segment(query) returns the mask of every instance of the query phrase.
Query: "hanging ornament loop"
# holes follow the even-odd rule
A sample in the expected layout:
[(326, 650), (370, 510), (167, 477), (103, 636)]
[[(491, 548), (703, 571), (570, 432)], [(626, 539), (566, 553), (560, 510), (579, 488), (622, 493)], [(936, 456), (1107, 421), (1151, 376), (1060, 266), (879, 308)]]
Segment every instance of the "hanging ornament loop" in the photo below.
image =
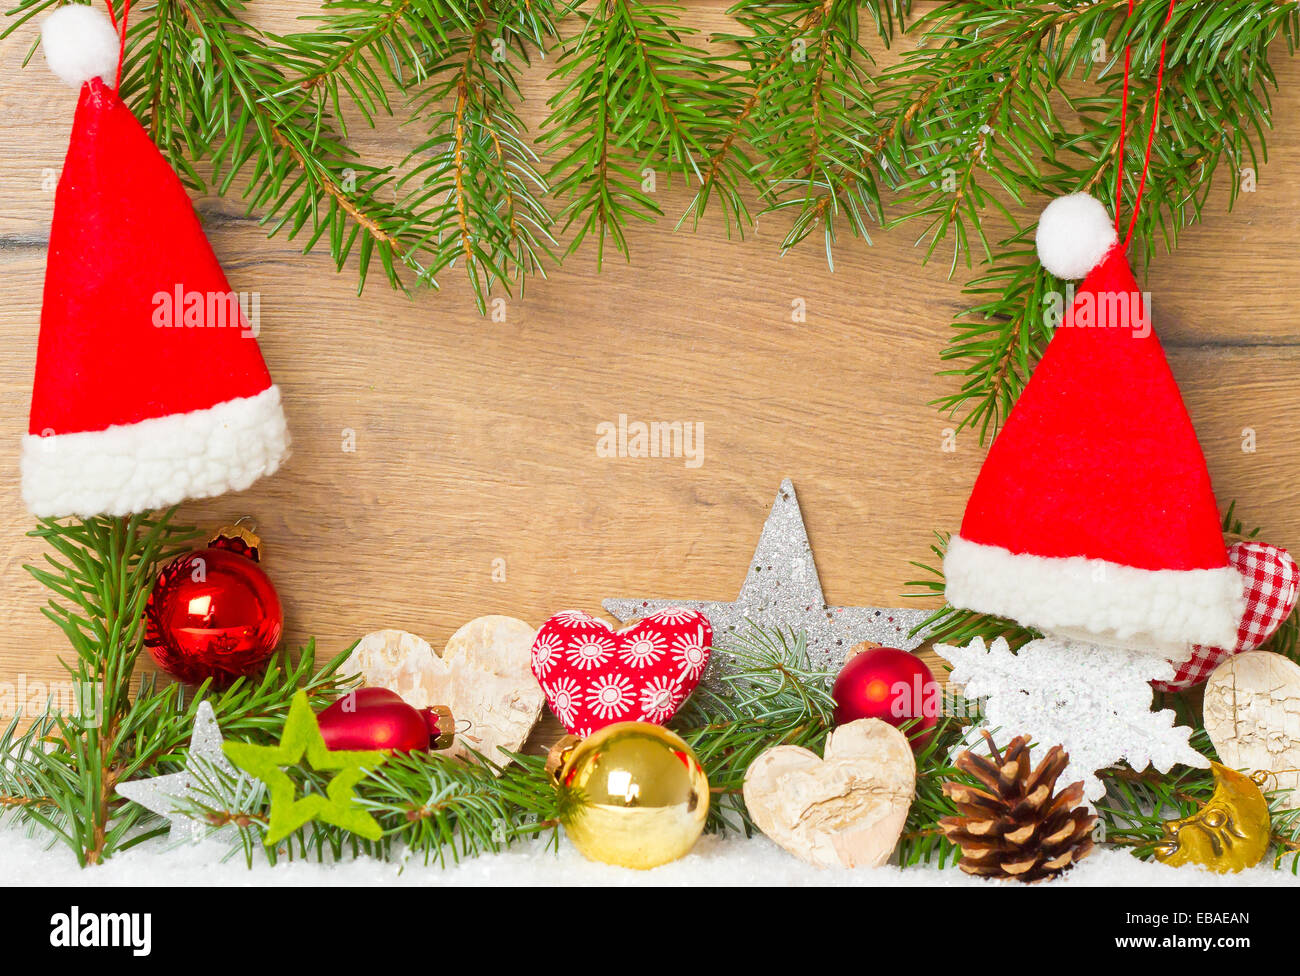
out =
[(123, 9), (120, 23), (117, 17), (113, 5), (113, 0), (105, 0), (109, 18), (114, 29), (118, 31), (120, 38), (119, 54), (115, 80), (113, 87), (115, 91), (120, 90), (126, 45), (127, 27), (131, 4), (131, 0), (123, 0)]
[[(1123, 249), (1127, 253), (1135, 229), (1148, 175), (1155, 131), (1158, 123), (1160, 100), (1166, 56), (1167, 38), (1167, 27), (1171, 21), (1176, 0), (1170, 0), (1164, 21), (1153, 97), (1151, 119), (1145, 151), (1144, 160), (1129, 226), (1123, 242)], [(1120, 233), (1123, 204), (1124, 162), (1126, 144), (1128, 107), (1130, 87), (1132, 43), (1126, 41), (1117, 160), (1115, 219), (1116, 233)], [(1134, 0), (1128, 0), (1128, 16), (1131, 21), (1134, 10)]]

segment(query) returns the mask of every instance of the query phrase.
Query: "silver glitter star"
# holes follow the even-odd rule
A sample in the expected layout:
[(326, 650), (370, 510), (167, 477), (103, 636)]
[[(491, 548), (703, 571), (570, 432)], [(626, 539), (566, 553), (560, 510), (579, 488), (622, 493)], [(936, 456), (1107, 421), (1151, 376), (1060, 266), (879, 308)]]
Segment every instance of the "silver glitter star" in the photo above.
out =
[(182, 833), (189, 834), (192, 839), (200, 839), (209, 834), (206, 826), (190, 816), (187, 803), (201, 799), (202, 795), (194, 787), (209, 781), (215, 771), (234, 777), (242, 775), (226, 759), (222, 750), (223, 739), (211, 704), (204, 700), (198, 707), (185, 768), (181, 772), (118, 784), (117, 793), (170, 820), (172, 839), (179, 839)]
[[(671, 607), (693, 608), (705, 614), (714, 626), (715, 638), (744, 631), (751, 624), (761, 627), (776, 627), (806, 632), (810, 663), (827, 671), (838, 668), (848, 651), (858, 642), (869, 641), (910, 651), (925, 641), (925, 630), (909, 637), (910, 632), (921, 625), (932, 611), (867, 607), (831, 607), (826, 604), (793, 485), (788, 478), (783, 481), (761, 535), (740, 594), (734, 602), (677, 600), (605, 599), (601, 605), (622, 622)], [(726, 671), (728, 663), (715, 651), (705, 681), (715, 687), (720, 668)]]

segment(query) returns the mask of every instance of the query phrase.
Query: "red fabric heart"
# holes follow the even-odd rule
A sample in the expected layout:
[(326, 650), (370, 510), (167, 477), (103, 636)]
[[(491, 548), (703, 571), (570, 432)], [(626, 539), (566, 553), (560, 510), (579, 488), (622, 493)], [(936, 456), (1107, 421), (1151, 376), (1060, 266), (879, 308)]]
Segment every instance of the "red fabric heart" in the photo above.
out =
[(533, 644), (531, 667), (551, 708), (567, 731), (582, 738), (605, 726), (626, 720), (664, 724), (700, 682), (711, 650), (713, 631), (709, 620), (698, 611), (670, 607), (616, 631), (606, 622), (579, 610), (555, 614), (542, 625)]
[(1162, 691), (1178, 691), (1204, 683), (1218, 665), (1229, 656), (1258, 648), (1270, 638), (1294, 609), (1300, 589), (1300, 571), (1287, 550), (1260, 542), (1237, 542), (1228, 549), (1228, 562), (1242, 575), (1245, 582), (1245, 609), (1239, 625), (1236, 645), (1232, 649), (1195, 645), (1190, 659), (1178, 665), (1175, 677), (1171, 682), (1152, 682), (1155, 688)]

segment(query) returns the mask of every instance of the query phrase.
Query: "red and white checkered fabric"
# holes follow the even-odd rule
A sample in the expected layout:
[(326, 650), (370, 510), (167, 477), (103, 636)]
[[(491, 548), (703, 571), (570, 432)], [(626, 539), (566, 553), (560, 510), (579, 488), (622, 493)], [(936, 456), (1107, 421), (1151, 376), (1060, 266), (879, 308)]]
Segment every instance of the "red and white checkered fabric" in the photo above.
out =
[(1215, 668), (1230, 655), (1258, 648), (1270, 638), (1295, 607), (1300, 586), (1300, 573), (1296, 563), (1285, 549), (1258, 542), (1236, 542), (1228, 550), (1229, 563), (1241, 573), (1245, 581), (1245, 609), (1239, 625), (1236, 646), (1231, 649), (1195, 645), (1190, 659), (1177, 667), (1175, 678), (1170, 682), (1153, 682), (1154, 687), (1162, 691), (1174, 691), (1192, 687), (1206, 681)]

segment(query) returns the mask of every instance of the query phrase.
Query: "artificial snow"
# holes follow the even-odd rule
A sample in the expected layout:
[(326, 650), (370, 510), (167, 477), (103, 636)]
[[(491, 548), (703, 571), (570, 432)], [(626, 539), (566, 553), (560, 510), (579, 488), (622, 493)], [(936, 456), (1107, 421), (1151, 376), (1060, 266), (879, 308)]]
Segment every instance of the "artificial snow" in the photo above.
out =
[[(160, 839), (140, 845), (95, 868), (80, 869), (67, 847), (50, 847), (18, 827), (0, 828), (0, 883), (8, 885), (59, 886), (317, 886), (332, 885), (485, 886), (597, 885), (608, 886), (741, 886), (745, 885), (914, 887), (1010, 885), (971, 878), (954, 868), (929, 867), (819, 870), (799, 861), (765, 839), (703, 837), (690, 855), (670, 864), (645, 872), (588, 862), (564, 840), (557, 853), (542, 843), (527, 844), (496, 855), (486, 855), (442, 868), (413, 861), (404, 867), (367, 858), (332, 864), (299, 861), (247, 867), (241, 854), (228, 859), (229, 847), (214, 843), (176, 845)], [(1214, 887), (1299, 885), (1300, 879), (1289, 872), (1262, 866), (1234, 875), (1217, 875), (1196, 867), (1173, 868), (1154, 862), (1144, 862), (1121, 850), (1096, 850), (1064, 877), (1045, 886), (1145, 886)]]

